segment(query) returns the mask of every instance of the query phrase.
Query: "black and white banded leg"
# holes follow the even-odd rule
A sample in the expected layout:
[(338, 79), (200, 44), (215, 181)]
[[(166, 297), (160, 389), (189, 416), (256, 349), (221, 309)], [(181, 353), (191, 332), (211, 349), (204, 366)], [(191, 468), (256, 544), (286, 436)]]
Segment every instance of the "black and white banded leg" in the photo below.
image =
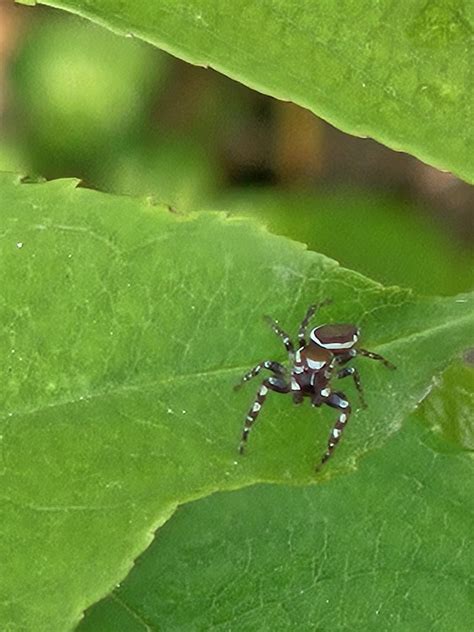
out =
[(264, 316), (265, 320), (271, 327), (274, 332), (281, 338), (286, 349), (291, 359), (293, 358), (294, 354), (294, 346), (291, 340), (289, 335), (283, 330), (279, 327), (278, 323), (268, 316)]
[(252, 427), (255, 422), (266, 399), (269, 389), (281, 393), (289, 393), (292, 387), (287, 383), (283, 377), (272, 376), (264, 379), (258, 391), (255, 399), (248, 413), (246, 418), (239, 448), (240, 454), (243, 454), (245, 445), (248, 439), (248, 436)]
[(393, 369), (397, 368), (392, 363), (379, 354), (363, 349), (359, 348), (357, 350), (357, 354), (375, 360), (380, 361), (388, 368)]
[(304, 400), (304, 396), (302, 392), (300, 391), (293, 391), (292, 396), (294, 405), (300, 405)]
[(234, 390), (238, 390), (244, 383), (255, 377), (259, 374), (262, 369), (266, 369), (273, 372), (277, 377), (285, 374), (285, 368), (280, 363), (273, 361), (268, 360), (262, 362), (258, 364), (244, 375), (238, 384), (234, 385)]
[(326, 299), (319, 303), (311, 305), (308, 309), (306, 314), (301, 323), (298, 332), (298, 341), (299, 347), (306, 346), (306, 329), (311, 319), (320, 308), (332, 302), (332, 299)]
[(315, 469), (318, 469), (323, 466), (326, 461), (330, 458), (336, 446), (339, 441), (349, 419), (351, 408), (349, 403), (344, 393), (340, 392), (334, 392), (323, 402), (328, 405), (339, 410), (340, 412), (337, 420), (332, 430), (328, 440), (327, 450), (322, 458), (320, 465)]
[(359, 394), (361, 404), (363, 408), (367, 407), (360, 378), (360, 374), (357, 368), (353, 367), (346, 367), (337, 371), (337, 378), (341, 379), (349, 376), (353, 377), (354, 382)]

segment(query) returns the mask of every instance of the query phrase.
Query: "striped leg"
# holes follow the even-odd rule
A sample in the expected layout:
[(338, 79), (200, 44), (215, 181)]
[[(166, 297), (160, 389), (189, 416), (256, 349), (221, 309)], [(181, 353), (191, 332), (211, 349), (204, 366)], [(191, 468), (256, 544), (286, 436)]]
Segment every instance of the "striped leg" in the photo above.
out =
[(285, 369), (280, 363), (272, 361), (267, 360), (260, 363), (253, 368), (244, 375), (239, 383), (234, 386), (234, 390), (238, 390), (243, 384), (259, 374), (262, 369), (267, 369), (271, 371), (278, 376), (284, 375)]
[(281, 338), (286, 349), (289, 354), (292, 358), (294, 354), (294, 347), (292, 342), (288, 334), (279, 327), (278, 323), (268, 316), (264, 316), (265, 320), (271, 327), (274, 332)]
[(358, 348), (357, 350), (357, 354), (375, 360), (380, 361), (388, 368), (393, 369), (397, 368), (391, 362), (387, 360), (382, 356), (376, 353), (363, 349)]
[(306, 314), (299, 328), (298, 335), (298, 341), (299, 347), (306, 345), (306, 329), (312, 317), (313, 317), (317, 310), (326, 305), (331, 303), (333, 299), (327, 299), (317, 304), (311, 305), (308, 309)]
[(253, 404), (248, 413), (246, 418), (239, 448), (240, 454), (243, 454), (245, 445), (248, 439), (248, 436), (252, 427), (255, 422), (262, 407), (266, 399), (269, 389), (281, 393), (287, 393), (291, 391), (291, 386), (281, 377), (273, 377), (273, 376), (265, 379), (260, 386)]
[(293, 399), (293, 403), (296, 405), (300, 405), (304, 400), (304, 396), (302, 392), (300, 391), (293, 391), (293, 396), (292, 394)]
[(358, 391), (362, 407), (364, 408), (368, 407), (364, 397), (363, 388), (361, 383), (360, 376), (358, 369), (353, 367), (345, 367), (347, 368), (340, 369), (337, 373), (337, 377), (340, 379), (344, 378), (348, 376), (352, 376), (356, 387)]
[(328, 442), (327, 449), (317, 469), (318, 471), (330, 457), (339, 441), (350, 415), (351, 409), (350, 405), (344, 393), (340, 392), (334, 392), (323, 402), (330, 406), (339, 410), (341, 410), (339, 416), (331, 432)]

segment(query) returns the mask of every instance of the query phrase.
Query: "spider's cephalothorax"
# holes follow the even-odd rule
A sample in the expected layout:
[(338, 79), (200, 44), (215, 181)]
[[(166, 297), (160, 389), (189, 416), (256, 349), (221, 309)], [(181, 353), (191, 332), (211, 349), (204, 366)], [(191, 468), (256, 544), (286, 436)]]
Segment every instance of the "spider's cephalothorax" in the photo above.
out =
[(343, 366), (358, 355), (381, 361), (388, 368), (396, 367), (380, 355), (361, 348), (357, 346), (360, 330), (352, 324), (326, 324), (311, 329), (308, 343), (306, 339), (306, 330), (317, 309), (331, 302), (327, 300), (309, 308), (299, 328), (297, 351), (288, 335), (274, 321), (266, 317), (275, 333), (282, 338), (292, 366), (290, 372), (280, 363), (268, 360), (260, 363), (244, 375), (237, 388), (245, 382), (258, 375), (263, 368), (271, 371), (273, 375), (264, 379), (258, 391), (254, 402), (247, 415), (240, 445), (240, 453), (243, 453), (245, 444), (252, 426), (255, 422), (269, 390), (281, 393), (292, 393), (294, 403), (299, 404), (305, 397), (309, 397), (313, 406), (318, 407), (325, 404), (338, 410), (339, 415), (329, 437), (327, 449), (321, 461), (321, 465), (327, 461), (339, 441), (350, 415), (351, 407), (344, 393), (332, 390), (331, 383), (333, 377), (340, 378), (351, 376), (359, 393), (362, 405), (366, 407), (358, 370), (353, 367)]

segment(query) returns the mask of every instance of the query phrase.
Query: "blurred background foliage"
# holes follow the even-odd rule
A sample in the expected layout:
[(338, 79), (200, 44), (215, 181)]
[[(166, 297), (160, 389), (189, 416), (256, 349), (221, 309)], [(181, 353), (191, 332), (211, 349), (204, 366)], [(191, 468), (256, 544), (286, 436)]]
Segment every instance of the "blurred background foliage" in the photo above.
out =
[(178, 210), (217, 209), (237, 214), (254, 215), (276, 233), (289, 236), (385, 284), (408, 286), (424, 294), (451, 294), (471, 289), (474, 284), (474, 187), (422, 163), (408, 155), (392, 151), (370, 140), (345, 135), (298, 106), (268, 98), (208, 69), (191, 66), (130, 37), (117, 36), (82, 19), (39, 7), (33, 12), (8, 0), (0, 1), (0, 169), (51, 177), (80, 177), (84, 186), (116, 193), (151, 197)]

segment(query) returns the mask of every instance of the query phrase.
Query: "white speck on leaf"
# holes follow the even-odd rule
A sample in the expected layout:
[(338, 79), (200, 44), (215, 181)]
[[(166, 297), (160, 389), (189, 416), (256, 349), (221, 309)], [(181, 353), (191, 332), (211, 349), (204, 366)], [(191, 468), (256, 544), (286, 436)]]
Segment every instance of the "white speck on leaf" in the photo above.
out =
[(201, 23), (205, 26), (207, 27), (208, 25), (207, 21), (205, 20), (204, 19), (201, 12), (200, 12), (195, 15), (195, 19), (196, 21)]

